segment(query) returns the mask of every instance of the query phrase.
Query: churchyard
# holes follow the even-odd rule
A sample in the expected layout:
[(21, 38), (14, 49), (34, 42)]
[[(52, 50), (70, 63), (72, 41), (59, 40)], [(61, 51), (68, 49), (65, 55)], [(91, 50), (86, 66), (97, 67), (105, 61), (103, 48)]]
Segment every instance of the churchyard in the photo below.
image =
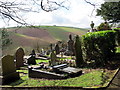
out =
[(63, 86), (74, 87), (95, 88), (104, 87), (108, 86), (110, 82), (118, 70), (120, 65), (120, 47), (119, 40), (118, 35), (119, 37), (119, 31), (113, 30), (105, 30), (107, 31), (92, 32), (88, 33), (80, 38), (77, 34), (73, 40), (73, 38), (71, 34), (69, 35), (67, 45), (65, 45), (61, 42), (58, 42), (50, 45), (49, 50), (47, 50), (41, 49), (41, 53), (35, 52), (37, 51), (33, 49), (29, 55), (25, 55), (24, 48), (19, 47), (16, 51), (15, 55), (11, 56), (12, 55), (7, 55), (2, 57), (1, 60), (2, 67), (0, 69), (1, 70), (0, 75), (0, 84), (1, 84), (3, 88), (4, 86), (11, 87), (25, 87), (52, 86)]

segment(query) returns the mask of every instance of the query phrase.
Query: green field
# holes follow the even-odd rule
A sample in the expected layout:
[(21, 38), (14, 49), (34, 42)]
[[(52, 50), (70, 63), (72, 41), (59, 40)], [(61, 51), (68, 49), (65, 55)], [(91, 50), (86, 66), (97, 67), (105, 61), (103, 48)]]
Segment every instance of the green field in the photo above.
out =
[(74, 35), (82, 35), (86, 33), (87, 31), (87, 29), (83, 29), (70, 27), (66, 27), (52, 26), (40, 26), (40, 28), (46, 29), (52, 36), (58, 40), (65, 40), (65, 42), (68, 38), (68, 36), (70, 33)]
[[(39, 49), (48, 47), (51, 43), (55, 44), (58, 41), (62, 41), (67, 42), (67, 41), (69, 38), (69, 34), (76, 35), (80, 35), (80, 36), (85, 34), (87, 31), (87, 29), (78, 28), (68, 27), (52, 26), (35, 26), (34, 28), (28, 27), (22, 27), (18, 29), (19, 28), (15, 27), (8, 28), (8, 30), (10, 33), (10, 35), (9, 35), (12, 41), (12, 44), (10, 46), (6, 47), (7, 48), (3, 50), (3, 55), (6, 54), (14, 54), (16, 49), (19, 47), (23, 47), (25, 51), (26, 54), (28, 54), (33, 50), (31, 49), (35, 49), (35, 51), (38, 44), (39, 48)], [(17, 30), (17, 33), (14, 31)]]

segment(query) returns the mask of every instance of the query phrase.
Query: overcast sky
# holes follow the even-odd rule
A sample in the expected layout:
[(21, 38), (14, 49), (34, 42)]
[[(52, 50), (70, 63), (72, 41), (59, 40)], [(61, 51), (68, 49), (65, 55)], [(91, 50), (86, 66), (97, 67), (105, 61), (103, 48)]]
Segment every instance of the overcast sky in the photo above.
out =
[[(49, 25), (66, 26), (76, 27), (85, 28), (89, 28), (90, 26), (91, 21), (93, 21), (94, 22), (96, 26), (100, 24), (100, 23), (104, 21), (101, 18), (101, 17), (96, 16), (96, 12), (95, 10), (91, 16), (91, 14), (94, 8), (94, 7), (87, 3), (83, 0), (68, 0), (69, 2), (68, 1), (66, 5), (68, 5), (69, 9), (70, 10), (64, 9), (66, 8), (61, 8), (55, 11), (51, 12), (46, 12), (42, 10), (41, 9), (39, 13), (28, 12), (30, 13), (22, 13), (23, 17), (23, 19), (25, 19), (29, 24), (38, 25)], [(87, 1), (92, 1), (90, 2), (98, 5), (98, 8), (102, 2), (103, 4), (104, 0), (89, 0)], [(8, 25), (3, 22), (3, 20), (0, 20), (0, 27), (4, 27), (8, 26)], [(9, 26), (14, 26), (18, 25), (13, 21), (12, 20), (9, 22)]]

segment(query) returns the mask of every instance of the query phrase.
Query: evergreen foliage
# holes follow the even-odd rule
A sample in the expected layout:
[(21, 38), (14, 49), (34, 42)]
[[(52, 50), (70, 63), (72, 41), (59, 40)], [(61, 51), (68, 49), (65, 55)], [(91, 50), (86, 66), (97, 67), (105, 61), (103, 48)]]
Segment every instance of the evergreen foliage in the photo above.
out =
[(0, 36), (1, 43), (0, 47), (3, 49), (7, 46), (11, 44), (12, 44), (12, 40), (10, 39), (9, 38), (9, 32), (4, 28), (0, 30), (0, 34), (1, 38)]
[(103, 19), (108, 21), (112, 23), (116, 23), (120, 22), (120, 1), (118, 2), (105, 2), (103, 5), (102, 3), (100, 9), (97, 9), (97, 16), (99, 16), (103, 17)]
[(116, 48), (115, 50), (116, 44), (116, 40), (115, 42), (116, 38), (115, 40), (116, 36), (116, 32), (112, 30), (106, 30), (108, 31), (103, 31), (88, 33), (82, 37), (83, 41), (83, 48), (84, 58), (86, 62), (89, 61), (89, 62), (94, 61), (95, 63), (94, 65), (98, 66), (101, 65), (105, 65), (110, 58), (114, 56), (115, 52)]
[(110, 25), (106, 22), (102, 23), (97, 27), (98, 32), (99, 31), (106, 30), (110, 30), (111, 29)]

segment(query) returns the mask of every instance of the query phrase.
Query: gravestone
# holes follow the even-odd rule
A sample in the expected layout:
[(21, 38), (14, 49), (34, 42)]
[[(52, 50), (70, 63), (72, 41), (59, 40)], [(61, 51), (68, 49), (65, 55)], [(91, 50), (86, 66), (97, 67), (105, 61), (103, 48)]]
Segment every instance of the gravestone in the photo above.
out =
[(65, 55), (71, 56), (74, 55), (74, 41), (72, 39), (72, 35), (70, 33), (69, 38), (69, 39), (67, 43), (67, 49), (65, 53)]
[(55, 51), (52, 51), (50, 57), (50, 66), (52, 66), (56, 65), (56, 60), (57, 58), (55, 53), (53, 52)]
[(59, 54), (60, 54), (60, 49), (58, 44), (56, 44), (55, 47), (56, 55)]
[(50, 49), (52, 52), (53, 48), (53, 44), (50, 44)]
[(7, 56), (3, 56), (1, 59), (1, 65), (0, 69), (1, 67), (0, 72), (0, 85), (6, 84), (15, 80), (17, 80), (21, 77), (19, 77), (19, 73), (15, 71), (17, 70), (16, 69), (14, 61), (14, 57), (10, 55), (5, 55)]
[(33, 49), (30, 55), (36, 56), (35, 50)]
[(27, 64), (29, 65), (33, 64), (31, 65), (35, 65), (36, 64), (36, 60), (35, 62), (36, 59), (35, 56), (30, 56), (27, 60)]
[(42, 48), (40, 53), (41, 55), (45, 55), (45, 50)]
[(73, 44), (74, 46), (74, 41), (72, 39), (72, 35), (70, 33), (69, 37), (68, 46), (68, 50), (73, 52), (74, 51), (74, 47)]
[(18, 48), (15, 54), (16, 66), (17, 69), (23, 66), (24, 66), (24, 56), (25, 54), (23, 48)]

